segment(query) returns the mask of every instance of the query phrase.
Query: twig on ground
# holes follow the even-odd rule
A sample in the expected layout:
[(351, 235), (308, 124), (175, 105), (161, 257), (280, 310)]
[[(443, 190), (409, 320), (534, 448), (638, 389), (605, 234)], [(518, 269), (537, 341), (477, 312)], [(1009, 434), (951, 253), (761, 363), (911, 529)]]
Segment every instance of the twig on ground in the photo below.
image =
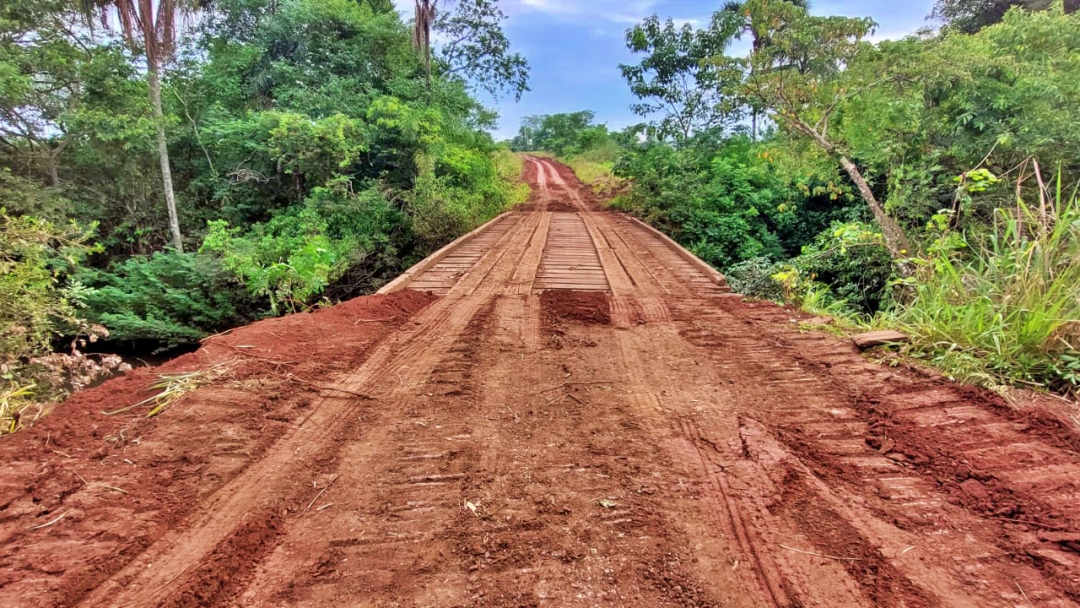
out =
[(545, 404), (545, 407), (549, 406), (565, 398), (570, 395), (568, 393), (560, 396), (556, 398), (551, 400)]
[(566, 395), (578, 403), (582, 405), (586, 404), (577, 397), (571, 393), (569, 393)]
[(62, 512), (62, 514), (51, 521), (47, 522), (47, 523), (32, 527), (31, 530), (36, 530), (45, 528), (51, 526), (55, 524), (61, 520), (67, 515), (68, 511)]
[(284, 361), (272, 359), (255, 354), (237, 346), (226, 344), (219, 344), (222, 346), (233, 349), (247, 357), (260, 360), (277, 365), (297, 365), (300, 363), (295, 361)]
[(1018, 590), (1025, 601), (1030, 601), (1026, 594), (1022, 588), (1017, 581), (1014, 581), (1014, 583), (1017, 587)]
[(538, 395), (558, 389), (573, 385), (591, 385), (614, 384), (610, 381), (567, 381), (555, 386), (543, 389), (535, 393), (532, 393), (530, 396)]
[(860, 558), (831, 556), (830, 555), (802, 550), (790, 547), (780, 544), (779, 546), (785, 549), (804, 554), (822, 557), (835, 560), (846, 561), (860, 561)]
[(326, 386), (301, 379), (291, 374), (286, 374), (286, 380), (296, 382), (322, 390), (333, 391), (345, 393), (361, 399), (371, 401), (376, 400), (376, 398), (366, 394), (331, 386)]
[(208, 336), (200, 340), (200, 343), (205, 343), (205, 342), (214, 338), (230, 334), (232, 332), (238, 328), (232, 328), (218, 333), (216, 333)]
[(320, 492), (316, 495), (302, 512), (301, 514), (305, 514), (318, 499), (341, 475), (335, 475)]
[(104, 488), (125, 494), (129, 494), (129, 492), (118, 487), (103, 485)]
[(395, 319), (397, 315), (389, 317), (376, 319), (357, 319), (353, 324), (355, 325), (361, 323), (381, 322), (388, 321)]

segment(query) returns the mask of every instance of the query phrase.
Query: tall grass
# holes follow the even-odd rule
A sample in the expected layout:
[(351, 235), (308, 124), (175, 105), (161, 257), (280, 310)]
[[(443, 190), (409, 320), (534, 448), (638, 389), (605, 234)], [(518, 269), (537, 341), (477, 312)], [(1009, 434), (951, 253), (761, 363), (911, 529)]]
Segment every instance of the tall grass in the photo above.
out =
[(43, 412), (43, 407), (32, 400), (32, 395), (33, 384), (22, 386), (15, 384), (0, 385), (0, 437), (14, 432), (29, 422), (26, 418), (30, 408), (36, 408), (36, 413), (31, 417), (35, 421)]
[(1039, 386), (1058, 391), (1076, 391), (1080, 384), (1080, 202), (1075, 194), (1063, 195), (1059, 178), (1056, 192), (1051, 192), (1040, 183), (1037, 203), (1026, 202), (1018, 193), (1016, 207), (997, 209), (992, 227), (983, 234), (951, 235), (953, 246), (932, 248), (931, 257), (914, 285), (914, 300), (889, 312), (885, 321), (907, 332), (912, 338), (911, 353), (928, 359), (957, 379), (991, 386), (1016, 383)]
[(574, 172), (579, 179), (597, 194), (604, 195), (609, 195), (617, 191), (623, 184), (623, 180), (615, 176), (613, 171), (615, 162), (623, 150), (613, 141), (608, 140), (601, 145), (563, 160)]
[(530, 193), (530, 188), (523, 180), (523, 173), (524, 161), (522, 157), (506, 148), (499, 148), (494, 155), (494, 160), (501, 184), (507, 189), (508, 208), (526, 201)]

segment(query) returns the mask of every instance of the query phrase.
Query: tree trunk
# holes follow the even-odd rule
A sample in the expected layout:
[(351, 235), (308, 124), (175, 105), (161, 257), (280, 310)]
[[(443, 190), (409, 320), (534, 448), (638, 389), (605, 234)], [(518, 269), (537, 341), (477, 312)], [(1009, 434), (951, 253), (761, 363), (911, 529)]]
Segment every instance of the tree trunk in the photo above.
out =
[(858, 169), (852, 161), (843, 155), (839, 155), (840, 163), (857, 187), (870, 209), (882, 232), (887, 247), (902, 276), (906, 277), (911, 275), (913, 271), (909, 264), (900, 263), (899, 260), (910, 257), (911, 245), (902, 227), (894, 219), (887, 215)]
[(148, 61), (148, 80), (151, 99), (157, 132), (158, 150), (171, 235), (172, 246), (178, 251), (183, 252), (182, 234), (180, 230), (168, 152), (161, 97), (161, 85), (157, 68), (154, 61)]
[(47, 151), (47, 157), (48, 169), (51, 185), (54, 187), (59, 187), (61, 183), (60, 184), (59, 170), (58, 166), (59, 162), (59, 150), (50, 150)]
[(822, 149), (836, 157), (858, 189), (871, 211), (882, 232), (886, 247), (900, 275), (906, 279), (915, 273), (912, 264), (900, 261), (911, 256), (912, 248), (904, 230), (895, 220), (886, 214), (883, 208), (877, 200), (865, 179), (854, 163), (837, 149), (824, 135), (799, 119), (792, 119), (791, 125), (813, 139)]
[(758, 124), (758, 113), (756, 109), (752, 111), (752, 140), (757, 142)]

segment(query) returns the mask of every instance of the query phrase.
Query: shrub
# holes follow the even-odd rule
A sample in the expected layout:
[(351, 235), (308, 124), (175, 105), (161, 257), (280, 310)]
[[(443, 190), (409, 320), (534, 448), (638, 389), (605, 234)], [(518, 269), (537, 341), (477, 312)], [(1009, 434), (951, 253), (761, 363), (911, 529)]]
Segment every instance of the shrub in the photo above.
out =
[(77, 311), (88, 292), (82, 285), (69, 279), (79, 263), (93, 248), (87, 244), (95, 227), (83, 228), (72, 222), (65, 227), (31, 216), (11, 217), (0, 207), (0, 363), (7, 363), (19, 358), (38, 355), (49, 351), (53, 340), (59, 335), (79, 333), (87, 326)]
[(728, 268), (725, 273), (725, 277), (730, 287), (737, 293), (750, 297), (767, 300), (782, 301), (783, 295), (782, 284), (772, 276), (781, 271), (781, 265), (767, 258), (757, 257), (736, 264)]
[(315, 187), (304, 203), (279, 214), (264, 224), (257, 224), (247, 230), (231, 227), (223, 220), (211, 222), (201, 251), (217, 255), (223, 268), (245, 284), (250, 294), (267, 301), (273, 314), (304, 309), (334, 281), (343, 276), (350, 267), (358, 264), (393, 265), (397, 263), (397, 250), (389, 236), (403, 224), (401, 216), (378, 190), (352, 191), (351, 180), (338, 176), (325, 187)]
[(253, 316), (254, 302), (239, 283), (230, 280), (220, 261), (209, 254), (158, 252), (151, 256), (131, 258), (109, 270), (86, 270), (80, 277), (95, 288), (86, 299), (88, 318), (108, 327), (112, 340), (153, 340), (165, 347), (197, 342), (207, 335), (249, 321)]
[[(997, 209), (993, 226), (985, 233), (959, 234), (945, 231), (936, 241), (915, 280), (910, 282), (914, 300), (882, 317), (881, 322), (897, 325), (913, 337), (911, 353), (931, 360), (959, 379), (987, 384), (1019, 383), (1075, 392), (1080, 381), (1080, 199), (1063, 197), (1059, 187), (1056, 198), (1043, 192), (1039, 207), (1018, 199), (1016, 207)], [(947, 218), (938, 218), (937, 225), (947, 230)]]
[[(87, 244), (95, 227), (83, 228), (73, 222), (63, 226), (32, 216), (12, 217), (0, 206), (0, 435), (13, 432), (47, 412), (43, 401), (56, 400), (124, 367), (118, 357), (93, 357), (82, 354), (78, 349), (108, 333), (103, 327), (92, 325), (85, 320), (80, 309), (93, 292), (70, 278), (83, 258), (96, 248)], [(62, 336), (71, 337), (70, 354), (51, 353), (53, 341)]]
[(845, 302), (852, 311), (866, 315), (872, 315), (880, 309), (888, 293), (888, 283), (894, 270), (891, 258), (876, 227), (856, 222), (848, 223), (836, 223), (818, 235), (812, 243), (803, 248), (802, 254), (790, 262), (803, 277), (828, 286), (831, 296), (836, 300)]

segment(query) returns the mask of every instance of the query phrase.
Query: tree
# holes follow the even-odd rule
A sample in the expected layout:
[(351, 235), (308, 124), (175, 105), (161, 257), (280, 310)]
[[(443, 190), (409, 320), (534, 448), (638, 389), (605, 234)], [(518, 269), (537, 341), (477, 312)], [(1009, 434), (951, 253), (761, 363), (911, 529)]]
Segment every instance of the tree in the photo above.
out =
[[(810, 15), (807, 10), (784, 1), (747, 0), (743, 8), (748, 12), (753, 36), (767, 42), (752, 52), (747, 61), (747, 78), (743, 88), (745, 95), (769, 110), (780, 126), (806, 138), (840, 164), (862, 196), (882, 231), (886, 244), (902, 275), (910, 275), (911, 267), (899, 261), (908, 257), (911, 247), (905, 232), (898, 222), (887, 214), (845, 146), (830, 133), (830, 120), (844, 101), (866, 89), (883, 85), (891, 76), (884, 76), (858, 83), (845, 82), (837, 76), (863, 53), (872, 52), (874, 47), (863, 40), (877, 25), (869, 18), (819, 17)], [(721, 59), (717, 63), (732, 64), (739, 60)]]
[(590, 142), (595, 142), (598, 135), (597, 130), (601, 128), (606, 137), (606, 127), (598, 127), (592, 123), (596, 113), (587, 110), (578, 112), (524, 117), (519, 133), (512, 142), (512, 147), (517, 150), (526, 151), (549, 151), (561, 156), (588, 147)]
[[(1018, 7), (1033, 11), (1046, 10), (1061, 0), (936, 0), (932, 12), (928, 18), (940, 22), (945, 28), (967, 33), (973, 33), (987, 26), (1000, 22), (1011, 8)], [(1064, 0), (1063, 5), (1066, 13), (1073, 13), (1080, 9), (1080, 0)]]
[(626, 45), (632, 52), (645, 55), (638, 65), (621, 64), (620, 69), (633, 94), (642, 100), (631, 108), (638, 116), (649, 117), (660, 112), (663, 116), (659, 123), (660, 135), (685, 140), (695, 132), (728, 126), (740, 118), (739, 104), (727, 91), (741, 80), (740, 71), (732, 66), (704, 61), (708, 58), (722, 54), (733, 38), (734, 30), (725, 21), (713, 19), (708, 28), (695, 30), (689, 23), (677, 28), (672, 19), (663, 24), (655, 14), (626, 32)]
[[(731, 1), (726, 3), (722, 9), (713, 15), (713, 20), (724, 25), (719, 26), (734, 32), (734, 38), (741, 39), (745, 35), (750, 34), (752, 41), (751, 51), (756, 51), (762, 48), (768, 41), (756, 32), (753, 27), (747, 5), (745, 1)], [(758, 119), (763, 109), (751, 102), (751, 136), (756, 140), (758, 131)], [(809, 0), (789, 0), (790, 3), (797, 7), (809, 9)]]
[(508, 89), (518, 101), (524, 92), (529, 90), (528, 84), (529, 68), (527, 61), (518, 53), (509, 53), (509, 43), (500, 24), (506, 17), (497, 4), (497, 0), (460, 0), (453, 12), (443, 12), (434, 27), (447, 41), (441, 45), (441, 56), (448, 66), (448, 74), (462, 74), (495, 97)]
[(84, 0), (84, 12), (89, 15), (97, 14), (107, 27), (113, 14), (119, 22), (124, 39), (134, 51), (140, 50), (145, 54), (150, 98), (157, 130), (158, 155), (173, 247), (179, 251), (183, 251), (183, 240), (180, 228), (168, 149), (161, 93), (160, 71), (167, 61), (171, 59), (175, 49), (177, 23), (186, 13), (196, 9), (195, 3), (190, 0), (158, 0), (156, 10), (153, 0)]
[(0, 7), (0, 126), (0, 145), (11, 155), (44, 161), (51, 185), (60, 186), (59, 164), (61, 154), (72, 141), (66, 119), (79, 103), (81, 92), (81, 72), (91, 58), (85, 36), (74, 27), (64, 0), (10, 0)]

